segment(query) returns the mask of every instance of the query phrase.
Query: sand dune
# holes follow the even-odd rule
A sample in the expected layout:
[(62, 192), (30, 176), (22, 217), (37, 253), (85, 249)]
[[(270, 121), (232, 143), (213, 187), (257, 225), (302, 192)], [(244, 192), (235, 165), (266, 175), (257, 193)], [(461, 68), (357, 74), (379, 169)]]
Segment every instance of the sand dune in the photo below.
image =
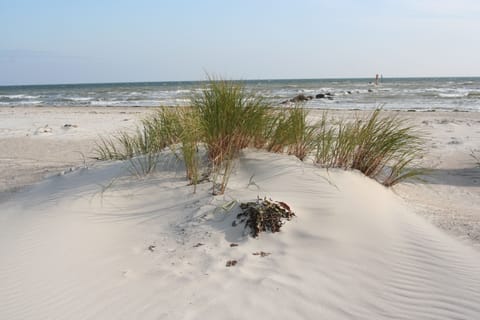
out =
[[(253, 318), (313, 319), (480, 319), (480, 255), (478, 251), (441, 231), (414, 213), (407, 204), (390, 190), (355, 172), (319, 169), (290, 157), (246, 150), (237, 165), (226, 195), (213, 197), (209, 194), (210, 184), (201, 184), (196, 194), (188, 187), (176, 162), (166, 161), (160, 172), (144, 180), (129, 176), (125, 163), (117, 162), (53, 177), (14, 195), (0, 206), (0, 319), (249, 319)], [(249, 201), (259, 196), (287, 202), (298, 216), (285, 225), (279, 234), (263, 234), (257, 239), (246, 236), (241, 226), (231, 227), (238, 209), (224, 210), (221, 206), (232, 201)], [(225, 267), (228, 260), (239, 261), (234, 267)], [(261, 251), (271, 254), (264, 257), (252, 254)]]

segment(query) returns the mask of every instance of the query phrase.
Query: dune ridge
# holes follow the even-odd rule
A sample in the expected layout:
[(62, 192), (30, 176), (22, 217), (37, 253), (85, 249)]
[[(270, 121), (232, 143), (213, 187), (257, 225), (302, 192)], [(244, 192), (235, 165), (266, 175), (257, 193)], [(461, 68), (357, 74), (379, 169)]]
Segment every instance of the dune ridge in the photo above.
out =
[[(209, 184), (200, 184), (195, 195), (186, 183), (175, 162), (167, 162), (156, 175), (140, 180), (129, 175), (125, 163), (117, 162), (53, 177), (14, 195), (0, 206), (0, 319), (30, 319), (47, 318), (70, 319), (199, 319), (244, 319), (254, 317), (358, 319), (475, 319), (480, 317), (480, 254), (473, 248), (453, 238), (416, 215), (405, 202), (391, 191), (358, 173), (320, 169), (291, 157), (248, 150), (241, 155), (225, 196), (211, 197)], [(250, 201), (259, 196), (287, 202), (298, 215), (276, 234), (262, 233), (258, 240), (245, 236), (241, 226), (231, 227), (237, 208), (225, 212), (221, 206), (232, 201)], [(226, 261), (235, 259), (238, 264), (226, 268)], [(264, 257), (252, 254), (261, 251), (271, 254)]]

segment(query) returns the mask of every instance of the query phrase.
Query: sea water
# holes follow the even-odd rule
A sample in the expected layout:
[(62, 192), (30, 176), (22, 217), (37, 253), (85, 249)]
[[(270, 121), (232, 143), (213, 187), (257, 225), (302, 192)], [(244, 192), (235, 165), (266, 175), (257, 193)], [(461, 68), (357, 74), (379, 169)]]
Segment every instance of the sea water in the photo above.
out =
[[(305, 107), (327, 109), (373, 109), (381, 106), (386, 109), (415, 110), (445, 110), (480, 111), (480, 78), (382, 78), (376, 84), (374, 79), (309, 79), (287, 80), (252, 80), (242, 81), (246, 88), (270, 100), (274, 105), (278, 105), (300, 94), (314, 97), (305, 103)], [(205, 88), (206, 82), (150, 82), (146, 83), (117, 83), (12, 86), (0, 86), (0, 107), (37, 106), (65, 106), (80, 107), (103, 106), (129, 106), (133, 107), (184, 106), (190, 105), (192, 97)], [(318, 94), (330, 94), (330, 98), (314, 98)]]

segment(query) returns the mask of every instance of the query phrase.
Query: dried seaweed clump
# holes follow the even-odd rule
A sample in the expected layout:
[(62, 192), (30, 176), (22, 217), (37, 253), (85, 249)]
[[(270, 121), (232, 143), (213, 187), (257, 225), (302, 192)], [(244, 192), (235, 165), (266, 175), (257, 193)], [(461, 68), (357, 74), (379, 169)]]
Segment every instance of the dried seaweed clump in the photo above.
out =
[[(270, 231), (273, 233), (280, 231), (280, 229), (285, 222), (285, 220), (289, 221), (295, 214), (286, 203), (274, 201), (266, 198), (262, 199), (258, 198), (255, 202), (240, 203), (240, 207), (243, 211), (237, 215), (237, 220), (241, 223), (245, 222), (245, 228), (249, 228), (252, 237), (257, 237), (260, 232)], [(237, 221), (235, 221), (233, 225), (238, 225)]]

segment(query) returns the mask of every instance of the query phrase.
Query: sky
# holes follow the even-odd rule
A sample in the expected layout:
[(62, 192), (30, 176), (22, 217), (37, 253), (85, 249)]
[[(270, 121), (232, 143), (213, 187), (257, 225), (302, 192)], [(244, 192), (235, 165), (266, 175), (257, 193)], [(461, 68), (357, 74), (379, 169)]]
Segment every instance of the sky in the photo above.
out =
[(203, 80), (209, 74), (231, 79), (271, 79), (371, 77), (378, 73), (388, 77), (456, 76), (480, 76), (480, 1), (476, 0), (285, 0), (96, 0), (68, 1), (39, 0), (0, 0), (0, 85)]

